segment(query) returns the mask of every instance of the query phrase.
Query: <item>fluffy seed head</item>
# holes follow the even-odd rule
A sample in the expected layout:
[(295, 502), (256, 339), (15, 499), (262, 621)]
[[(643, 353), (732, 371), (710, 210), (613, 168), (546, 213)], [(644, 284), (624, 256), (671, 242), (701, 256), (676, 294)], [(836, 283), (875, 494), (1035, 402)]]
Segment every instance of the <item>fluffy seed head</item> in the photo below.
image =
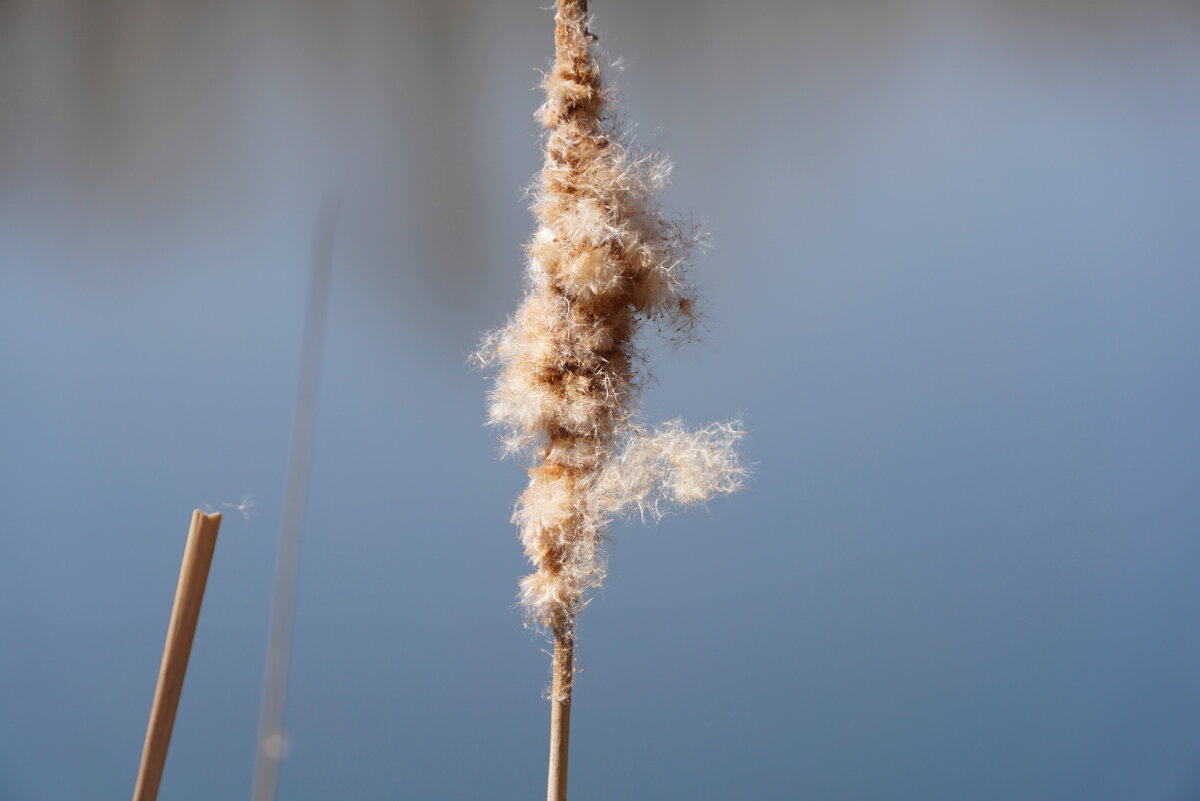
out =
[(684, 266), (698, 236), (663, 216), (654, 195), (667, 184), (671, 165), (663, 159), (631, 150), (609, 110), (614, 100), (602, 81), (587, 20), (577, 1), (558, 0), (555, 62), (542, 82), (547, 98), (535, 116), (545, 128), (544, 164), (534, 189), (532, 208), (538, 223), (528, 248), (527, 294), (508, 325), (486, 337), (476, 358), (482, 363), (498, 363), (501, 369), (490, 395), (489, 420), (502, 428), (506, 451), (526, 453), (534, 465), (513, 517), (534, 572), (521, 581), (520, 597), (532, 620), (568, 638), (588, 592), (604, 581), (604, 534), (611, 517), (635, 510), (657, 518), (668, 502), (686, 506), (739, 488), (745, 474), (732, 447), (743, 432), (725, 423), (690, 433), (676, 420), (649, 434), (634, 423), (638, 358), (634, 340), (642, 322), (655, 319), (660, 329), (687, 335), (694, 329), (693, 294), (684, 277)]

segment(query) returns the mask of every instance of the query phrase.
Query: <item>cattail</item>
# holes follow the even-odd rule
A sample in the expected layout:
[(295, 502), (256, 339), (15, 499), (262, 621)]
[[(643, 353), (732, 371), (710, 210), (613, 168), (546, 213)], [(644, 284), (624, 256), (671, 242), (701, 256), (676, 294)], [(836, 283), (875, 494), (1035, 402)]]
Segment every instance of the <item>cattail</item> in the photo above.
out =
[(630, 148), (611, 112), (614, 100), (602, 81), (584, 0), (557, 0), (554, 65), (543, 81), (547, 98), (535, 116), (545, 129), (544, 164), (534, 190), (532, 209), (539, 223), (528, 247), (527, 294), (508, 325), (486, 337), (479, 358), (502, 366), (490, 396), (490, 421), (503, 429), (506, 451), (529, 457), (529, 484), (519, 498), (514, 516), (526, 554), (536, 570), (520, 582), (520, 597), (531, 621), (547, 629), (554, 639), (550, 801), (565, 799), (566, 758), (576, 617), (605, 576), (604, 537), (612, 517), (632, 512), (658, 517), (667, 503), (686, 505), (702, 502), (715, 493), (737, 491), (745, 474), (732, 447), (742, 433), (732, 424), (717, 424), (693, 433), (674, 421), (649, 432), (635, 418), (640, 356), (634, 342), (640, 326), (649, 320), (673, 338), (688, 338), (695, 329), (695, 302), (683, 270), (698, 238), (693, 229), (663, 216), (655, 197), (668, 181), (670, 166), (666, 160)]

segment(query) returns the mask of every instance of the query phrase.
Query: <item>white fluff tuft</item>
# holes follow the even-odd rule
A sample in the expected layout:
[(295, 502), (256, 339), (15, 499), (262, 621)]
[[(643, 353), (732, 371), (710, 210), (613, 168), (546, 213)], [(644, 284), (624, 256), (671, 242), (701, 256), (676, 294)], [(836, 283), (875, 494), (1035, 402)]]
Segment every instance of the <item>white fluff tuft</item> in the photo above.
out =
[(650, 435), (639, 429), (632, 429), (623, 449), (606, 463), (589, 490), (592, 505), (607, 514), (617, 516), (635, 511), (644, 518), (657, 519), (662, 517), (670, 506), (686, 507), (703, 503), (715, 495), (732, 493), (742, 489), (748, 470), (741, 464), (735, 445), (745, 434), (737, 422), (715, 423), (696, 431), (688, 431), (679, 419), (662, 424)]

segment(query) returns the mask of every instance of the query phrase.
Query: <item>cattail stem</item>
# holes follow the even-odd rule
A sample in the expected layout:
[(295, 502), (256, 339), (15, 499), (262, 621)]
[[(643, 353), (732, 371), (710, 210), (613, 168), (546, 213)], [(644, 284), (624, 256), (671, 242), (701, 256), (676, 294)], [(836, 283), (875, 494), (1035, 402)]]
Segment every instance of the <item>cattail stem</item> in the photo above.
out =
[(547, 796), (547, 801), (567, 801), (568, 760), (572, 688), (573, 682), (573, 657), (574, 643), (573, 636), (568, 633), (556, 633), (555, 640), (551, 697), (550, 745)]
[(207, 515), (196, 509), (192, 515), (150, 716), (141, 761), (133, 795), (133, 801), (153, 801), (157, 797), (201, 606), (221, 520), (221, 514)]
[(300, 559), (300, 550), (314, 442), (322, 356), (329, 302), (335, 236), (340, 206), (337, 195), (326, 194), (321, 203), (313, 238), (307, 304), (302, 338), (301, 361), (276, 558), (275, 582), (271, 606), (257, 752), (251, 794), (252, 801), (274, 801), (277, 797), (280, 768), (286, 750), (285, 719)]

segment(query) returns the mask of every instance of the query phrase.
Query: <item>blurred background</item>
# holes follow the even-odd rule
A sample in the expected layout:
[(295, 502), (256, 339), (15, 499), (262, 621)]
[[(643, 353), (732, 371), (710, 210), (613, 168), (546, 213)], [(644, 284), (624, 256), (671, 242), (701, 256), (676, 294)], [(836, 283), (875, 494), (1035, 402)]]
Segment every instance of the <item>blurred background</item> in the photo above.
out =
[[(599, 43), (627, 66), (616, 75), (638, 143), (670, 153), (678, 165), (665, 205), (710, 221), (713, 248), (693, 268), (711, 316), (703, 344), (656, 350), (643, 410), (651, 423), (679, 415), (693, 425), (743, 415), (751, 489), (651, 527), (616, 526), (608, 586), (583, 617), (571, 757), (572, 799), (1186, 800), (1200, 798), (1200, 102), (1200, 6), (1187, 0), (800, 2), (793, 0), (592, 0)], [(133, 785), (190, 509), (255, 498), (249, 521), (227, 508), (160, 797), (177, 801), (249, 798), (272, 579), (314, 221), (325, 190), (342, 192), (302, 569), (281, 799), (532, 799), (544, 790), (548, 660), (515, 606), (516, 580), (526, 569), (509, 515), (525, 476), (484, 426), (486, 379), (466, 363), (481, 333), (502, 323), (521, 297), (522, 248), (533, 226), (521, 191), (539, 166), (535, 84), (553, 49), (547, 0), (180, 2), (176, 0), (0, 1), (0, 787), (3, 801), (123, 798)]]

